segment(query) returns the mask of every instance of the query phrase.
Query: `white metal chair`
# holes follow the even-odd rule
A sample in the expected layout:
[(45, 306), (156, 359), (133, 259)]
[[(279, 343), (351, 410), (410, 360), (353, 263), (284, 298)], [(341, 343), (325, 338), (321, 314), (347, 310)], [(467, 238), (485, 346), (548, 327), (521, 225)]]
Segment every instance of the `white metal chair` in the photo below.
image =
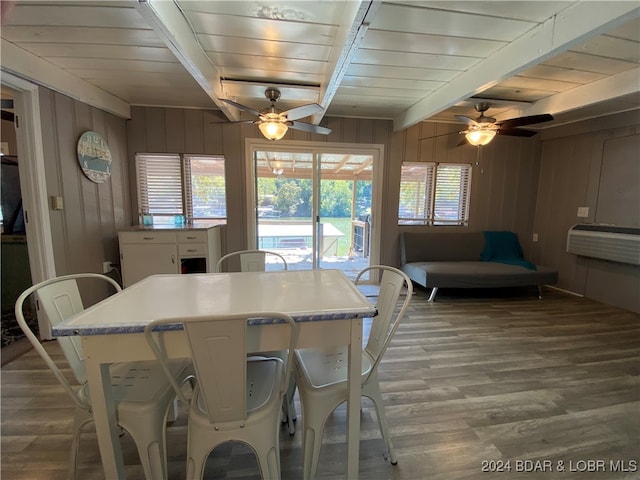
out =
[[(230, 253), (219, 259), (216, 266), (216, 272), (222, 272), (223, 265), (229, 260), (235, 257), (238, 257), (240, 261), (240, 271), (244, 272), (257, 271), (266, 271), (266, 260), (269, 255), (280, 260), (282, 263), (283, 270), (287, 270), (288, 266), (284, 257), (280, 254), (276, 252), (265, 250), (243, 250)], [(229, 271), (228, 268), (223, 271)]]
[(180, 399), (187, 400), (168, 369), (162, 343), (161, 325), (182, 323), (191, 351), (198, 382), (192, 397), (189, 412), (187, 474), (187, 480), (202, 479), (207, 458), (215, 447), (227, 441), (239, 441), (248, 444), (256, 455), (263, 479), (280, 479), (279, 426), (282, 401), (290, 378), (293, 361), (290, 357), (285, 361), (279, 358), (247, 356), (247, 329), (248, 319), (259, 321), (270, 319), (280, 320), (267, 328), (284, 328), (283, 323), (288, 324), (288, 357), (293, 354), (298, 335), (298, 327), (289, 315), (275, 312), (256, 312), (239, 315), (184, 318), (152, 321), (145, 329), (145, 335)]
[[(228, 265), (227, 261), (235, 257), (239, 258), (240, 264), (240, 271), (244, 272), (261, 271), (265, 271), (266, 267), (266, 260), (268, 256), (272, 256), (278, 259), (277, 261), (281, 262), (283, 270), (288, 270), (288, 265), (284, 257), (279, 253), (266, 250), (243, 250), (230, 253), (224, 256), (217, 262), (216, 271), (221, 273), (223, 265)], [(298, 418), (295, 409), (294, 398), (296, 386), (294, 377), (292, 375), (290, 385), (285, 395), (283, 406), (283, 422), (287, 423), (288, 432), (291, 435), (295, 434), (295, 426), (293, 422)], [(281, 352), (270, 352), (270, 355), (275, 356), (283, 357)]]
[[(166, 380), (164, 372), (155, 361), (113, 364), (110, 368), (118, 424), (131, 435), (136, 444), (146, 478), (152, 480), (167, 478), (166, 440), (166, 424), (168, 415), (176, 397), (172, 385)], [(116, 281), (106, 276), (93, 273), (83, 273), (57, 277), (39, 283), (25, 290), (18, 298), (15, 305), (15, 313), (18, 324), (35, 349), (49, 367), (76, 405), (74, 416), (69, 478), (75, 478), (80, 437), (84, 426), (93, 420), (91, 402), (80, 339), (75, 337), (58, 337), (57, 340), (80, 386), (79, 390), (72, 386), (27, 324), (23, 312), (23, 304), (32, 294), (36, 294), (39, 307), (54, 326), (84, 309), (77, 279), (97, 279), (104, 282), (106, 295), (109, 284), (117, 292), (122, 290)], [(180, 383), (189, 376), (189, 361), (180, 361), (170, 364), (171, 373)]]
[[(348, 399), (347, 375), (348, 371), (348, 352), (346, 347), (338, 347), (330, 349), (298, 349), (295, 353), (296, 367), (295, 372), (302, 405), (303, 431), (303, 479), (314, 479), (317, 468), (325, 422), (330, 413), (339, 405)], [(378, 314), (373, 320), (369, 337), (362, 354), (362, 395), (373, 400), (381, 432), (389, 452), (389, 457), (392, 464), (397, 463), (384, 412), (384, 408), (377, 375), (377, 368), (410, 303), (413, 290), (411, 281), (404, 272), (389, 266), (378, 265), (365, 268), (359, 273), (355, 280), (356, 285), (365, 273), (381, 275), (377, 305)], [(395, 313), (404, 286), (406, 290), (406, 296), (397, 314)]]

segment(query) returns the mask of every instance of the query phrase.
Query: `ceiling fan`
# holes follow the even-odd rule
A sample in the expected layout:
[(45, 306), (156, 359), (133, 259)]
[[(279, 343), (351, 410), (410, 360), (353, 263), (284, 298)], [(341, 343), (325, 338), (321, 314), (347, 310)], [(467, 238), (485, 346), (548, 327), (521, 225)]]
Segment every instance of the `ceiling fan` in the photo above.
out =
[(465, 134), (465, 138), (461, 141), (460, 145), (467, 143), (477, 146), (487, 145), (497, 134), (511, 136), (530, 137), (535, 135), (539, 132), (533, 130), (522, 129), (518, 127), (541, 123), (553, 120), (553, 116), (549, 114), (542, 114), (515, 118), (497, 122), (495, 118), (486, 116), (485, 113), (490, 107), (489, 102), (483, 102), (475, 104), (475, 110), (479, 112), (480, 116), (475, 119), (461, 115), (456, 115), (455, 117), (468, 125), (467, 130), (458, 133)]
[(267, 88), (265, 91), (265, 96), (271, 103), (270, 107), (260, 110), (255, 109), (228, 99), (220, 99), (223, 101), (239, 109), (250, 113), (258, 117), (257, 120), (234, 122), (229, 123), (252, 123), (257, 124), (263, 135), (268, 139), (275, 141), (281, 139), (286, 133), (289, 128), (314, 133), (322, 134), (326, 135), (331, 133), (331, 129), (325, 127), (297, 121), (297, 120), (319, 112), (323, 110), (322, 106), (315, 103), (304, 105), (290, 109), (286, 111), (282, 111), (276, 108), (275, 104), (281, 95), (280, 91), (275, 88)]

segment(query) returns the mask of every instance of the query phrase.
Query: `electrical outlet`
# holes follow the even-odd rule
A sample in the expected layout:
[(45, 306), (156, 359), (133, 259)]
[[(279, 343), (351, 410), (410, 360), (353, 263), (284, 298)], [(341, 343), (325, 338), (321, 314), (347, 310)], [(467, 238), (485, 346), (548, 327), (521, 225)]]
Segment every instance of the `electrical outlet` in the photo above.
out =
[(103, 272), (101, 273), (105, 273), (105, 274), (110, 272), (114, 269), (113, 268), (112, 262), (108, 261), (104, 261), (103, 264), (103, 269), (102, 267)]
[(578, 207), (577, 214), (578, 218), (579, 217), (585, 218), (589, 216), (589, 207)]
[(532, 241), (534, 242), (538, 242), (538, 234), (536, 233), (535, 232), (532, 236)]

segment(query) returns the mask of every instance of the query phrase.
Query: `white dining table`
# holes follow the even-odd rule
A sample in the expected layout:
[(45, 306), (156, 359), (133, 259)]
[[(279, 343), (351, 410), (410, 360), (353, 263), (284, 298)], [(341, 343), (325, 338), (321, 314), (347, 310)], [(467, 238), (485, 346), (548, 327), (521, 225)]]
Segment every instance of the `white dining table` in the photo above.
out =
[[(358, 479), (362, 344), (362, 318), (375, 316), (376, 309), (340, 270), (287, 271), (172, 275), (152, 275), (96, 304), (53, 328), (53, 336), (81, 336), (99, 447), (106, 479), (125, 479), (125, 474), (109, 374), (109, 365), (118, 362), (155, 359), (143, 333), (145, 326), (153, 320), (208, 315), (240, 314), (244, 312), (276, 311), (290, 314), (299, 325), (299, 348), (349, 345), (349, 398), (347, 408), (347, 479)], [(248, 328), (248, 351), (255, 352), (281, 350), (287, 348), (279, 329), (280, 325), (266, 326), (257, 321)], [(189, 348), (179, 326), (164, 333), (167, 355), (171, 358), (189, 357)]]

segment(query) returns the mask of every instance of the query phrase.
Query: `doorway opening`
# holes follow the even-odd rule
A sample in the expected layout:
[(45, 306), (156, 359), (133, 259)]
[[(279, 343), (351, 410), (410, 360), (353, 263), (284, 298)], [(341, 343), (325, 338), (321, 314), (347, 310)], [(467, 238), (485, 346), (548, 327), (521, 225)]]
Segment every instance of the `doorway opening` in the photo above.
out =
[(377, 176), (379, 172), (382, 146), (376, 145), (371, 146), (339, 144), (315, 144), (308, 142), (280, 142), (276, 144), (250, 140), (250, 162), (248, 170), (251, 174), (249, 193), (250, 203), (248, 244), (253, 248), (275, 251), (284, 256), (290, 269), (334, 268), (344, 271), (347, 276), (353, 278), (364, 268), (378, 261), (378, 238), (373, 219), (378, 208)]
[[(32, 285), (26, 231), (24, 219), (23, 199), (20, 184), (20, 174), (23, 170), (20, 166), (14, 121), (14, 99), (16, 92), (8, 87), (2, 86), (0, 95), (2, 107), (1, 131), (2, 145), (0, 153), (1, 170), (0, 205), (1, 268), (0, 279), (2, 286), (2, 322), (1, 343), (4, 358), (8, 347), (24, 337), (15, 319), (14, 310), (15, 301), (24, 290)], [(36, 332), (39, 327), (35, 310), (26, 306), (25, 317)]]

